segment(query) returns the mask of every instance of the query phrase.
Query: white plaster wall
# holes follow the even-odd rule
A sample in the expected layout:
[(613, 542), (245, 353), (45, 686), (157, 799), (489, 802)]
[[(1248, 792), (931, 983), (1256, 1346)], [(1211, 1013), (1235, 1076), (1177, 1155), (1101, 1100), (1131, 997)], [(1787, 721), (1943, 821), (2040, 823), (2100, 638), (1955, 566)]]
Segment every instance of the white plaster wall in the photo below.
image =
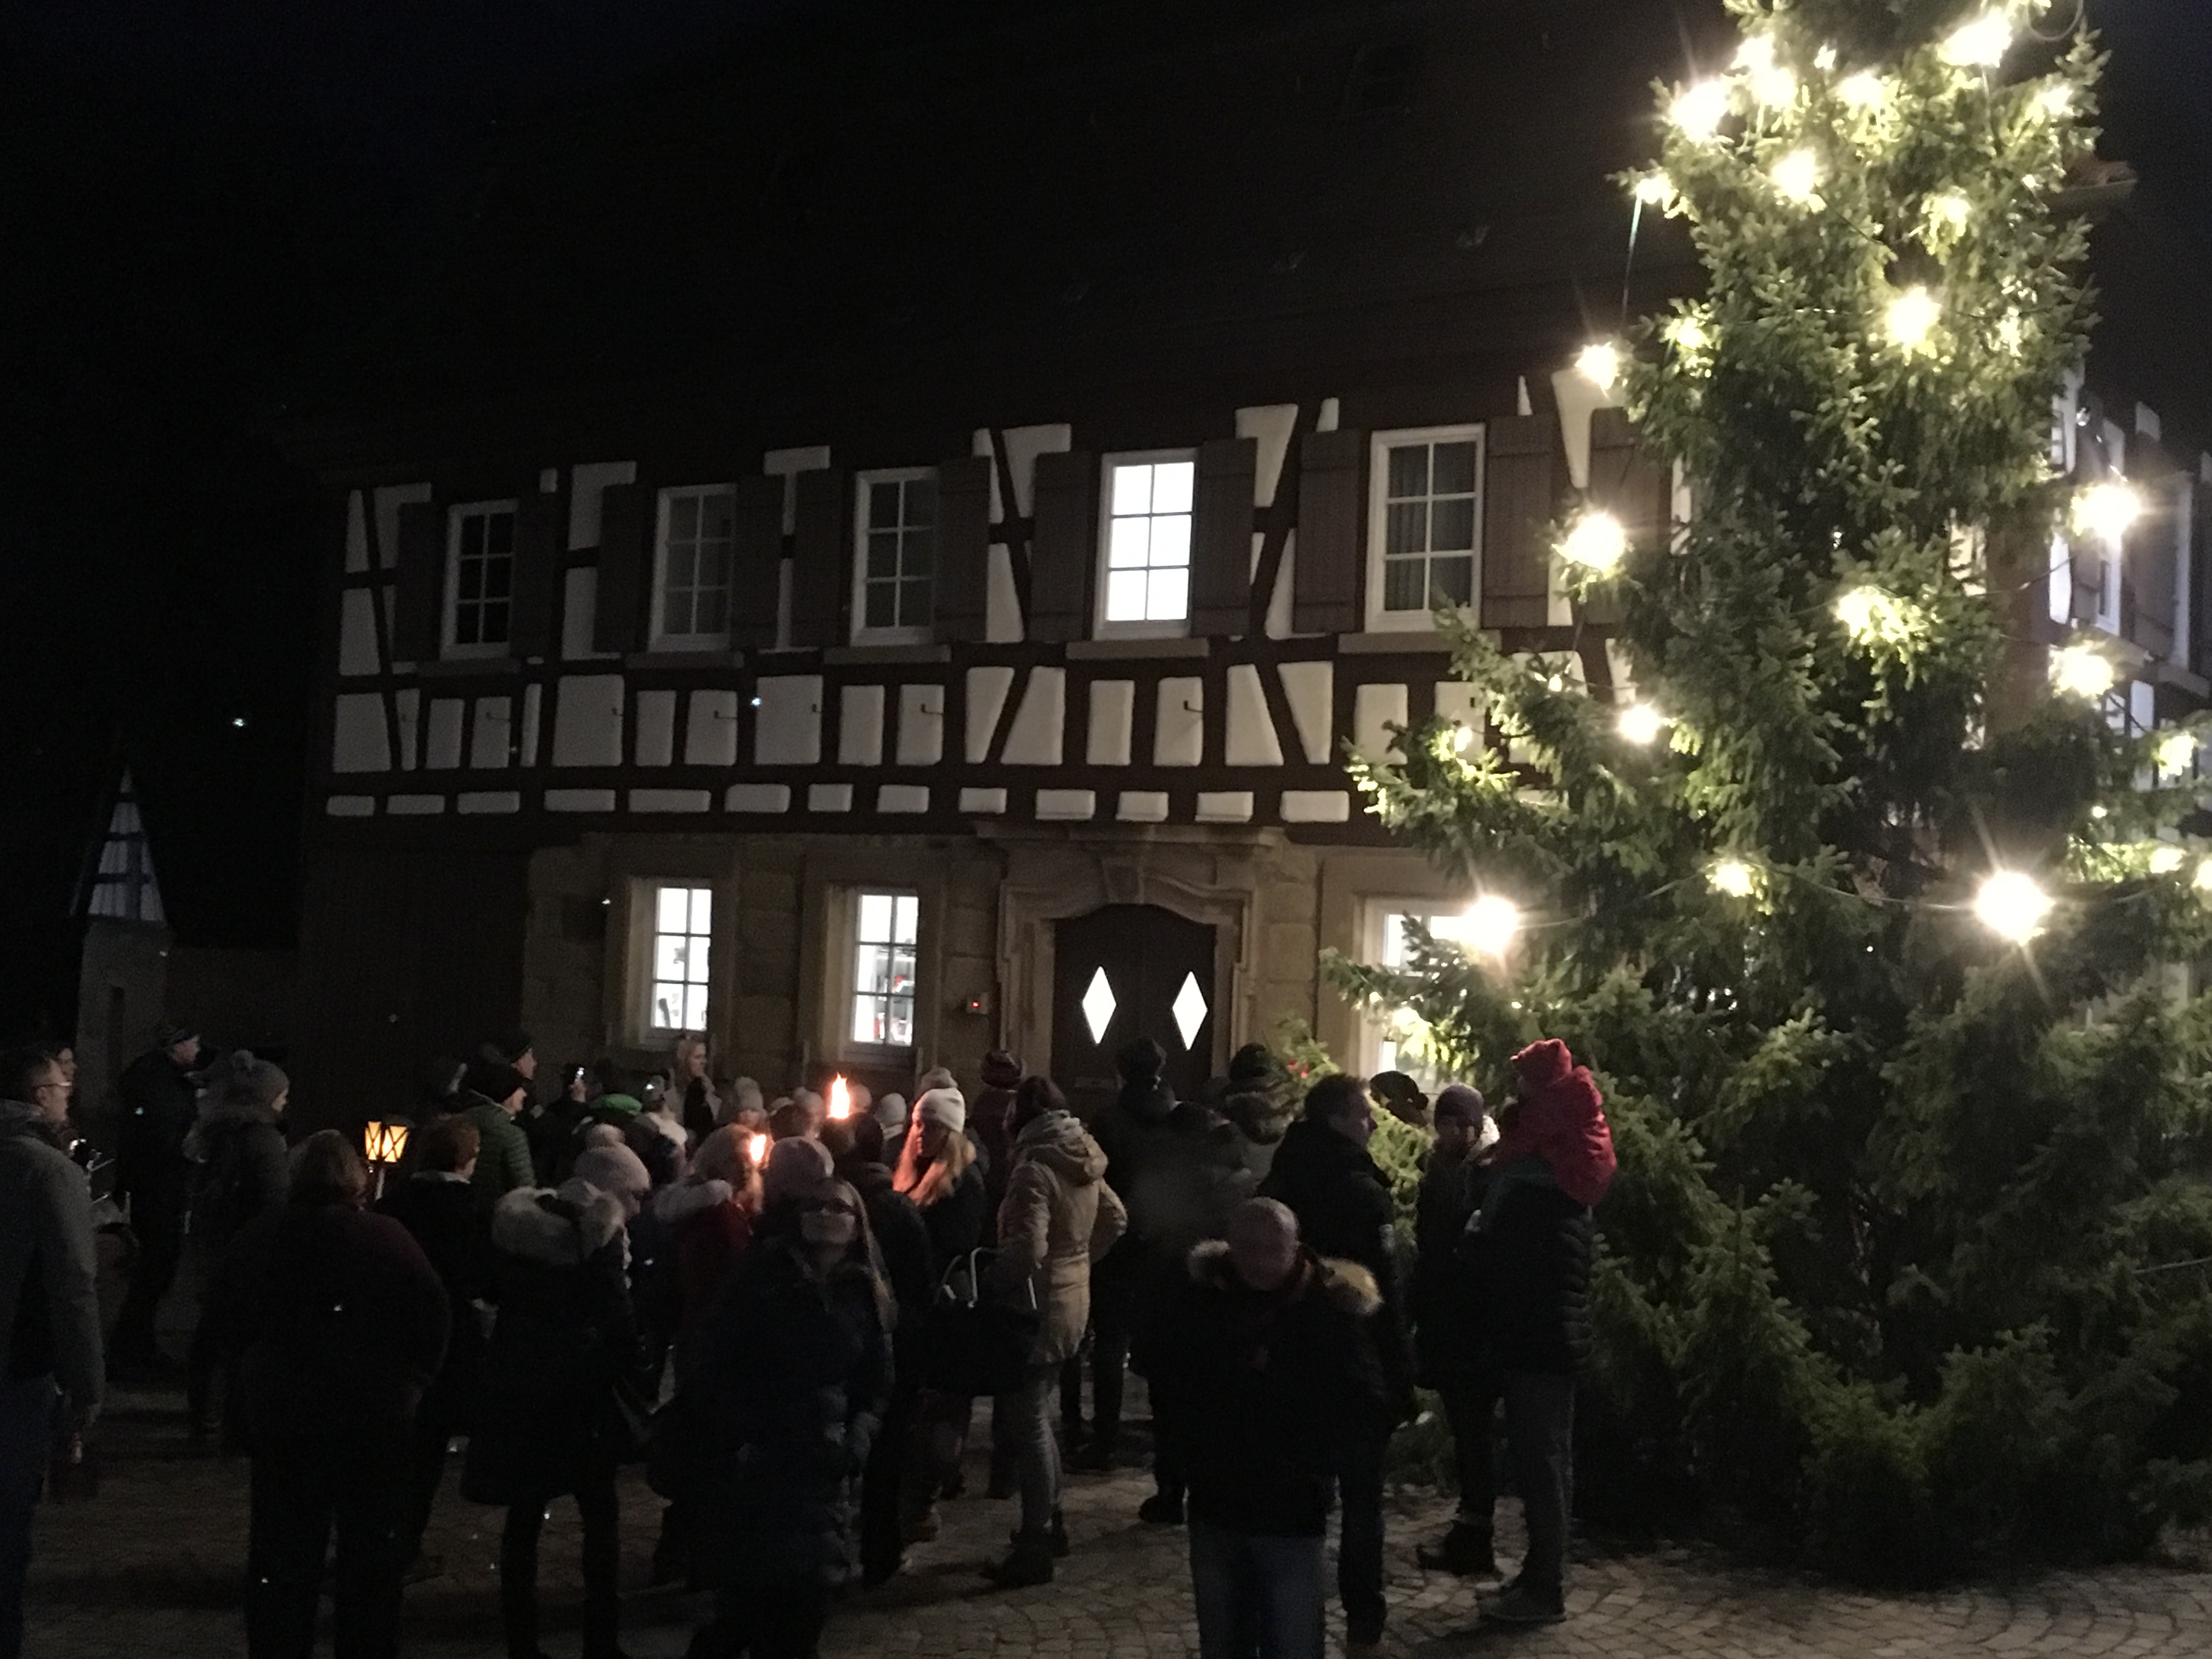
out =
[(617, 766), (621, 764), (625, 685), (620, 675), (571, 675), (560, 680), (556, 702), (552, 761), (554, 766)]
[(1062, 763), (1066, 674), (1064, 668), (1040, 666), (1033, 669), (1021, 704), (1011, 726), (1003, 759), (1006, 764), (1058, 766)]
[(1086, 755), (1088, 764), (1126, 766), (1131, 763), (1134, 690), (1133, 680), (1099, 680), (1091, 684)]

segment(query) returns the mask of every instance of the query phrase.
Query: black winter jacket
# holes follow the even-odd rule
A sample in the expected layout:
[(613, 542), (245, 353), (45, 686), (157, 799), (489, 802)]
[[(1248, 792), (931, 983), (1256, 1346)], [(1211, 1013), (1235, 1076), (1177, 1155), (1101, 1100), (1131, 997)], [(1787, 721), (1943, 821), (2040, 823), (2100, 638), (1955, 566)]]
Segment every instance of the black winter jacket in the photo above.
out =
[(1484, 1228), (1467, 1239), (1477, 1286), (1478, 1321), (1492, 1363), (1502, 1371), (1573, 1376), (1587, 1363), (1591, 1334), (1589, 1298), (1595, 1236), (1592, 1212), (1558, 1189), (1516, 1182), (1499, 1198)]
[(1418, 1380), (1430, 1389), (1471, 1379), (1487, 1367), (1473, 1261), (1462, 1245), (1491, 1182), (1492, 1171), (1468, 1158), (1448, 1163), (1432, 1154), (1417, 1197), (1417, 1255), (1407, 1289), (1407, 1310), (1413, 1325)]
[(419, 1172), (393, 1187), (378, 1209), (407, 1229), (430, 1262), (447, 1293), (452, 1317), (446, 1360), (423, 1402), (423, 1409), (450, 1421), (466, 1423), (481, 1374), (485, 1346), (484, 1328), (475, 1304), (489, 1302), (493, 1293), (490, 1223), (493, 1206), (489, 1194), (468, 1181)]
[(1384, 1385), (1370, 1334), (1380, 1303), (1371, 1275), (1356, 1263), (1317, 1258), (1308, 1249), (1290, 1286), (1272, 1294), (1253, 1291), (1237, 1279), (1225, 1244), (1208, 1242), (1189, 1254), (1187, 1276), (1169, 1318), (1159, 1371), (1182, 1404), (1172, 1418), (1183, 1455), (1192, 1520), (1261, 1535), (1318, 1537), (1324, 1530), (1333, 1471), (1352, 1425), (1374, 1419), (1385, 1405)]
[(161, 1049), (137, 1056), (124, 1071), (117, 1084), (121, 1113), (117, 1147), (117, 1187), (120, 1191), (180, 1205), (186, 1194), (191, 1165), (184, 1147), (197, 1119), (196, 1088), (190, 1075)]
[(195, 1236), (219, 1250), (226, 1249), (249, 1223), (282, 1206), (289, 1190), (289, 1147), (280, 1116), (268, 1107), (249, 1103), (217, 1102), (195, 1126), (189, 1144), (202, 1161), (192, 1192), (191, 1227)]
[(985, 1234), (990, 1214), (985, 1172), (979, 1160), (963, 1171), (949, 1192), (919, 1212), (928, 1235), (932, 1261), (939, 1272), (956, 1259), (992, 1242)]
[(758, 1240), (737, 1263), (714, 1313), (702, 1331), (690, 1405), (701, 1419), (696, 1504), (692, 1527), (695, 1569), (708, 1582), (725, 1584), (805, 1579), (833, 1587), (848, 1582), (857, 1566), (856, 1525), (860, 1478), (892, 1382), (890, 1349), (866, 1267), (848, 1259), (818, 1282), (805, 1273), (788, 1237)]
[(1394, 1413), (1402, 1413), (1410, 1404), (1413, 1379), (1396, 1271), (1394, 1207), (1387, 1180), (1364, 1149), (1323, 1123), (1303, 1119), (1287, 1131), (1258, 1194), (1283, 1202), (1297, 1218), (1302, 1242), (1319, 1255), (1356, 1262), (1373, 1277), (1380, 1299), (1372, 1332)]

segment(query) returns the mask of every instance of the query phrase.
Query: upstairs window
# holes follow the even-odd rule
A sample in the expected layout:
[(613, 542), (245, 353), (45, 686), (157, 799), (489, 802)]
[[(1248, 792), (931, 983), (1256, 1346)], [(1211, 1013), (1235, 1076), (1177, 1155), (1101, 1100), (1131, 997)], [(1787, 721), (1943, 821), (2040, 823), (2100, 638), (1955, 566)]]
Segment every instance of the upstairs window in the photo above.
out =
[(854, 895), (854, 976), (849, 1036), (853, 1043), (873, 1047), (911, 1048), (914, 1044), (919, 899), (913, 892), (865, 890)]
[(1171, 635), (1187, 631), (1195, 459), (1188, 450), (1109, 459), (1105, 465), (1106, 523), (1099, 633), (1102, 637)]
[(463, 505), (453, 508), (450, 516), (443, 650), (447, 656), (505, 655), (510, 641), (517, 503), (507, 501)]
[(1478, 589), (1482, 465), (1481, 432), (1477, 426), (1376, 434), (1373, 456), (1374, 501), (1370, 577), (1371, 622), (1383, 627), (1426, 627), (1435, 605), (1472, 606)]
[(646, 1024), (652, 1033), (700, 1031), (707, 1030), (714, 893), (710, 887), (670, 884), (652, 889), (651, 977)]
[(938, 507), (936, 473), (931, 467), (867, 472), (860, 478), (858, 565), (854, 607), (856, 641), (875, 643), (925, 643), (933, 624)]
[(726, 484), (662, 490), (659, 498), (658, 600), (655, 610), (654, 643), (663, 648), (714, 649), (727, 644), (733, 544), (734, 488)]

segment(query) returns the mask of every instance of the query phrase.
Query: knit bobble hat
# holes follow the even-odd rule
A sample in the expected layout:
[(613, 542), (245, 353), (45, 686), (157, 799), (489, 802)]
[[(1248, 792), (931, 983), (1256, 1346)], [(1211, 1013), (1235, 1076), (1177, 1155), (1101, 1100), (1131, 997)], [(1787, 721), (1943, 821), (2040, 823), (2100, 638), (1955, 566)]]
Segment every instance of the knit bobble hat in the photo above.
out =
[(915, 1104), (914, 1115), (920, 1120), (939, 1123), (952, 1133), (964, 1132), (968, 1108), (963, 1092), (953, 1085), (934, 1087), (923, 1095)]
[(1486, 1103), (1480, 1091), (1467, 1085), (1455, 1083), (1446, 1086), (1436, 1097), (1433, 1106), (1433, 1116), (1439, 1121), (1448, 1116), (1471, 1124), (1480, 1123), (1486, 1115)]
[(577, 1156), (572, 1176), (621, 1200), (626, 1212), (635, 1215), (653, 1185), (645, 1164), (624, 1145), (591, 1146)]
[(278, 1101), (289, 1092), (289, 1079), (284, 1072), (271, 1062), (258, 1058), (249, 1049), (234, 1050), (224, 1066), (220, 1085), (221, 1098), (227, 1102), (273, 1109)]
[(990, 1087), (1009, 1089), (1018, 1085), (1024, 1074), (1022, 1064), (1018, 1057), (1006, 1050), (994, 1049), (985, 1055), (981, 1064), (981, 1075), (982, 1082)]

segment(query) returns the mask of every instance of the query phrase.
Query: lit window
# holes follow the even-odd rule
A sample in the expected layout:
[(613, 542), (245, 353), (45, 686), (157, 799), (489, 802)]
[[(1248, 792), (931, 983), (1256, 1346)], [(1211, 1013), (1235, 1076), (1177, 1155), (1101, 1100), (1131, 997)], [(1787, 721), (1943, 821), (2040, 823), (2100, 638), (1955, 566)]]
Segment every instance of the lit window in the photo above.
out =
[(730, 484), (661, 491), (659, 583), (655, 634), (657, 643), (719, 645), (727, 641), (733, 541), (733, 489)]
[(654, 890), (653, 931), (651, 945), (653, 975), (647, 1024), (654, 1031), (699, 1031), (707, 1028), (713, 894), (709, 887), (663, 886)]
[(470, 504), (455, 507), (451, 517), (445, 647), (453, 655), (503, 654), (510, 638), (516, 510), (514, 501)]
[(1145, 629), (1147, 625), (1182, 623), (1187, 621), (1195, 463), (1187, 458), (1112, 461), (1108, 464), (1108, 517), (1103, 621), (1108, 629)]
[[(1451, 1079), (1438, 1071), (1433, 1058), (1416, 1039), (1401, 1018), (1387, 1018), (1370, 1027), (1374, 1035), (1373, 1059), (1370, 1072), (1399, 1071), (1412, 1076), (1425, 1091), (1431, 1094)], [(1387, 910), (1376, 915), (1379, 936), (1375, 962), (1385, 969), (1405, 970), (1412, 966), (1407, 925), (1421, 924), (1439, 937), (1449, 937), (1457, 915), (1449, 911)]]
[(878, 641), (926, 641), (933, 620), (938, 483), (933, 469), (908, 469), (864, 476), (861, 481), (860, 540), (856, 635)]
[(872, 1045), (911, 1047), (914, 1042), (918, 897), (910, 893), (863, 891), (855, 896), (854, 997), (850, 1032), (853, 1042)]
[(1436, 605), (1471, 605), (1477, 590), (1481, 465), (1480, 434), (1474, 428), (1458, 428), (1428, 432), (1380, 434), (1376, 447), (1377, 552), (1375, 586), (1376, 619), (1402, 626), (1424, 624)]

